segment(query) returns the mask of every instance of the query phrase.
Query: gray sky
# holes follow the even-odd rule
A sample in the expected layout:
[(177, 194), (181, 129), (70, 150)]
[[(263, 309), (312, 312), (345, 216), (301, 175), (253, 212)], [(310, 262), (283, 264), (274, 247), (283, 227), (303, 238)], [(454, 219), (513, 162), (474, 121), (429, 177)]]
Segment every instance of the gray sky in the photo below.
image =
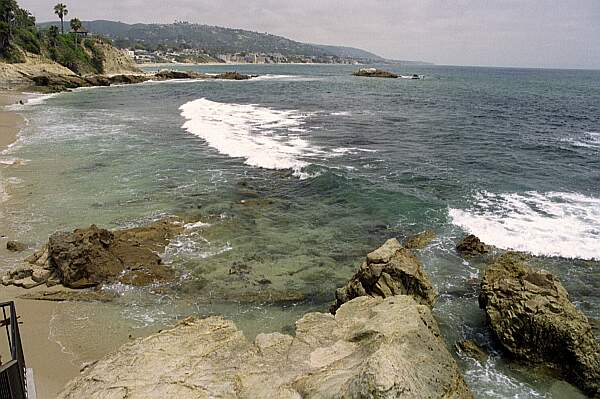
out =
[[(106, 19), (128, 22), (154, 22), (169, 23), (177, 20), (240, 28), (276, 34), (300, 41), (360, 47), (388, 58), (429, 61), (440, 64), (543, 67), (589, 68), (600, 69), (600, 0), (300, 0), (296, 1), (274, 0), (62, 0), (69, 8), (69, 18), (76, 16), (83, 20)], [(18, 0), (21, 6), (31, 11), (40, 22), (55, 19), (51, 9), (58, 0)]]

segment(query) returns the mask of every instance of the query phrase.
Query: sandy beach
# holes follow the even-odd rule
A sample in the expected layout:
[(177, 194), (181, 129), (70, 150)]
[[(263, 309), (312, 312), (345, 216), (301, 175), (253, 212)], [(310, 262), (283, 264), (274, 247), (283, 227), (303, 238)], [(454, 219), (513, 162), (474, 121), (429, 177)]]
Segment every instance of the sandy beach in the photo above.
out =
[(22, 127), (24, 122), (23, 118), (14, 112), (5, 110), (4, 106), (13, 104), (26, 97), (26, 96), (19, 92), (4, 91), (0, 91), (0, 151), (4, 150), (4, 149), (16, 140), (18, 132)]

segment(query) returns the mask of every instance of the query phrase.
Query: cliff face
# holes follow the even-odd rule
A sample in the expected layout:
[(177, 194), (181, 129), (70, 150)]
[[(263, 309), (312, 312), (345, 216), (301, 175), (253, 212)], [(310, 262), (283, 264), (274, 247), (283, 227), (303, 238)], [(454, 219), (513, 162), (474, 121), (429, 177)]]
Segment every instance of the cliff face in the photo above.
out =
[(142, 73), (135, 65), (134, 61), (124, 53), (108, 43), (99, 40), (93, 42), (94, 49), (92, 51), (99, 55), (101, 62), (101, 69), (97, 72), (108, 75), (128, 73)]
[[(59, 61), (68, 59), (69, 61), (62, 65), (47, 56), (34, 54), (22, 51), (24, 62), (14, 63), (5, 62), (0, 59), (0, 89), (12, 89), (37, 85), (35, 78), (46, 76), (60, 76), (64, 77), (80, 75), (110, 75), (142, 73), (135, 65), (132, 59), (106, 41), (92, 38), (79, 45), (80, 56), (75, 59), (58, 57)], [(52, 49), (56, 55), (58, 50)]]
[(9, 89), (21, 86), (26, 86), (32, 83), (30, 77), (48, 74), (63, 75), (75, 75), (75, 73), (67, 68), (45, 57), (38, 55), (26, 53), (25, 62), (21, 63), (7, 63), (0, 61), (0, 88)]

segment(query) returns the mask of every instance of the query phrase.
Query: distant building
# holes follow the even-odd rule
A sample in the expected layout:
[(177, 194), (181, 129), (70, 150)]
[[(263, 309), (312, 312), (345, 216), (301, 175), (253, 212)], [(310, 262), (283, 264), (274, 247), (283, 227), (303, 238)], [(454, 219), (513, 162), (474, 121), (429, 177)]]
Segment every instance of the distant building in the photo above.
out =
[(127, 49), (122, 49), (123, 53), (133, 59), (135, 58), (135, 52), (133, 50)]

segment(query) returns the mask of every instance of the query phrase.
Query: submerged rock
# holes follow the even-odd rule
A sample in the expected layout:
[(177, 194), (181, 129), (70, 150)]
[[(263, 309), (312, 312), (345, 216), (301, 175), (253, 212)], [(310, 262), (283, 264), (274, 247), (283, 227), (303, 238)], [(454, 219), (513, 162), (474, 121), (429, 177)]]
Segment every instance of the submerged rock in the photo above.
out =
[(432, 306), (435, 301), (437, 294), (427, 276), (422, 270), (421, 264), (411, 251), (401, 246), (396, 238), (387, 241), (383, 246), (368, 254), (366, 260), (355, 274), (345, 286), (336, 290), (336, 302), (331, 309), (332, 314), (344, 303), (359, 296), (368, 296), (385, 298), (396, 295), (412, 295), (418, 303)]
[(15, 252), (21, 252), (27, 249), (26, 245), (17, 241), (11, 241), (13, 240), (6, 242), (6, 247), (8, 251)]
[(456, 344), (456, 349), (460, 352), (482, 363), (486, 361), (488, 357), (488, 355), (485, 350), (480, 347), (477, 343), (472, 340), (464, 340), (466, 341), (461, 341)]
[(489, 248), (485, 243), (481, 242), (479, 238), (472, 234), (467, 236), (457, 244), (456, 249), (462, 256), (466, 256), (468, 257), (472, 256), (476, 256), (485, 254), (489, 252)]
[(404, 247), (408, 249), (423, 249), (433, 241), (436, 237), (436, 233), (431, 230), (426, 230), (422, 232), (408, 238), (404, 244)]
[(482, 280), (479, 301), (480, 307), (484, 309), (492, 331), (504, 349), (510, 354), (520, 360), (546, 364), (561, 371), (567, 379), (592, 396), (600, 394), (600, 346), (595, 338), (587, 318), (571, 303), (567, 292), (558, 279), (551, 274), (531, 269), (526, 263), (524, 257), (515, 253), (506, 253), (488, 267)]
[(187, 319), (174, 328), (124, 345), (117, 351), (84, 370), (82, 374), (67, 384), (58, 397), (63, 399), (86, 398), (105, 398), (109, 392), (111, 398), (295, 398), (473, 398), (440, 335), (439, 329), (428, 306), (418, 305), (410, 296), (398, 296), (386, 299), (361, 297), (342, 305), (336, 314), (309, 313), (296, 322), (296, 336), (275, 333), (258, 335), (251, 344), (232, 322), (219, 317), (211, 317), (203, 320)]
[(367, 77), (386, 78), (398, 78), (398, 75), (395, 74), (390, 72), (374, 68), (363, 68), (356, 71), (352, 74), (355, 76)]

